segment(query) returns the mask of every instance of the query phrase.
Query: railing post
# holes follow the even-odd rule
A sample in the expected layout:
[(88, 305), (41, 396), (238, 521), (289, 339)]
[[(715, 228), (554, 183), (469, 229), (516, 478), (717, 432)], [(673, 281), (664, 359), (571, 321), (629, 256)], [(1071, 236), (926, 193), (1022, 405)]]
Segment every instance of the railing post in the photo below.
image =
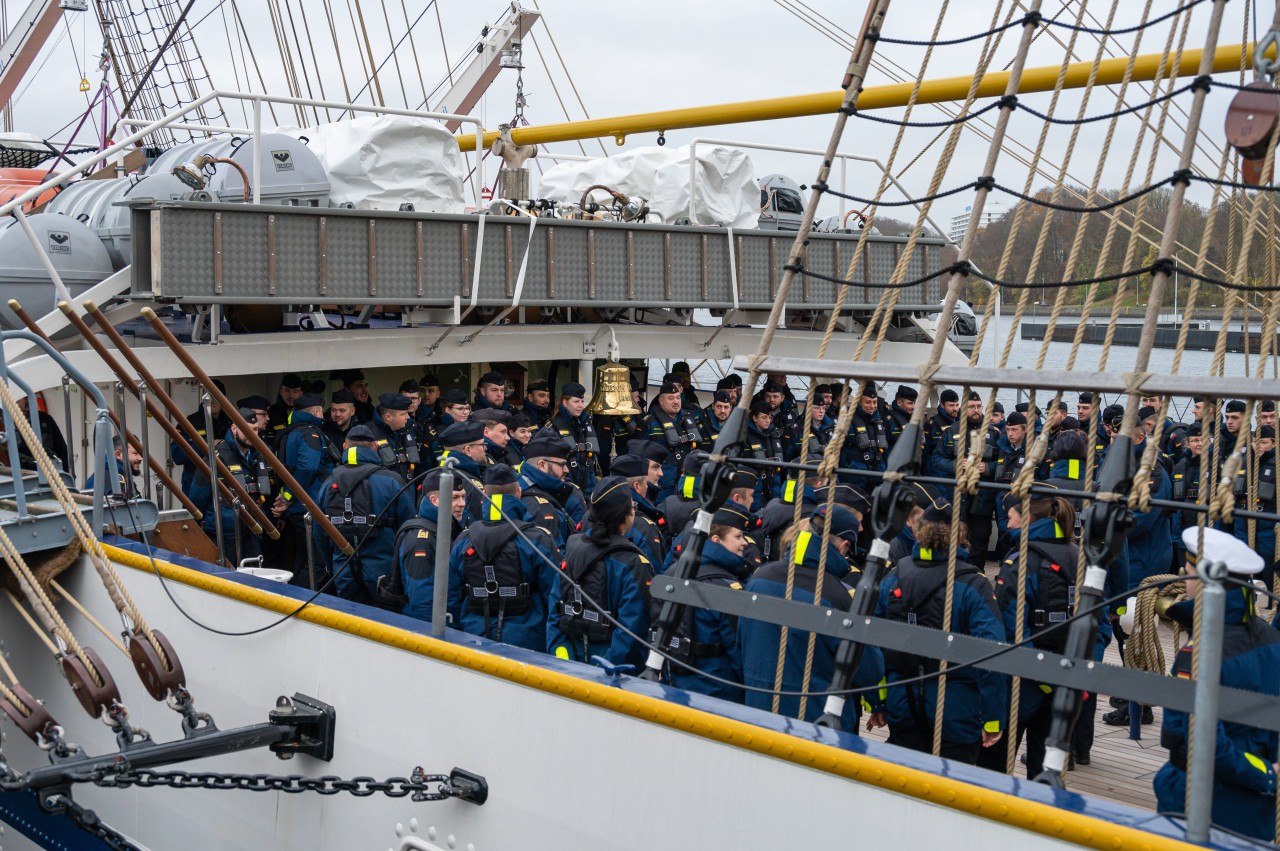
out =
[(447, 604), (449, 588), (449, 558), (452, 545), (452, 505), (454, 485), (453, 469), (456, 463), (454, 458), (447, 456), (442, 459), (438, 496), (437, 525), (437, 535), (435, 555), (435, 569), (432, 606), (431, 633), (434, 637), (442, 637), (445, 632), (447, 616)]
[(211, 510), (214, 521), (215, 535), (218, 554), (218, 566), (223, 566), (225, 559), (225, 551), (219, 495), (217, 485), (217, 456), (214, 442), (218, 439), (214, 431), (214, 418), (212, 414), (212, 396), (207, 392), (202, 395), (201, 402), (205, 415), (210, 485), (211, 501)]
[(1195, 653), (1194, 710), (1190, 718), (1189, 758), (1187, 768), (1186, 808), (1187, 816), (1186, 841), (1193, 843), (1207, 843), (1209, 838), (1213, 797), (1223, 637), (1225, 622), (1225, 591), (1221, 583), (1227, 574), (1226, 564), (1202, 559), (1196, 567), (1201, 589), (1194, 605), (1201, 607)]
[(261, 177), (262, 147), (261, 143), (262, 119), (262, 97), (255, 97), (252, 102), (253, 106), (253, 131), (254, 153), (252, 164), (252, 199), (254, 205), (258, 205), (260, 201), (261, 187)]
[[(139, 381), (140, 424), (139, 435), (143, 449), (144, 461), (150, 458), (150, 444), (149, 435), (150, 429), (148, 420), (147, 403), (148, 398), (146, 383)], [(143, 483), (143, 491), (144, 499), (152, 500), (152, 490), (151, 471), (144, 466), (145, 472)]]

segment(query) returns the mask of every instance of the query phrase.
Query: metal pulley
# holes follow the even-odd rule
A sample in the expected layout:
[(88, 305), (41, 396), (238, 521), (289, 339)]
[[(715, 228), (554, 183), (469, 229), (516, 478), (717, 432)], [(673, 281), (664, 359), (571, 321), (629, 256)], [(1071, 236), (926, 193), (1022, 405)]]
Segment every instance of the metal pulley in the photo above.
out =
[(1273, 84), (1265, 80), (1256, 80), (1238, 92), (1233, 99), (1226, 114), (1225, 129), (1228, 142), (1246, 159), (1261, 160), (1265, 158), (1269, 143), (1280, 119), (1280, 93)]

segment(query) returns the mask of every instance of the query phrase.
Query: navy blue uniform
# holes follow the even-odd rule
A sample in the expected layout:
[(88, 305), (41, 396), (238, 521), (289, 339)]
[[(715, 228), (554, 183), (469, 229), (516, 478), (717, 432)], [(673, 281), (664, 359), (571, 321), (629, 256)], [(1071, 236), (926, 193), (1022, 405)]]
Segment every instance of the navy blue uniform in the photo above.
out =
[[(1276, 776), (1273, 766), (1277, 759), (1277, 733), (1219, 719), (1216, 732), (1214, 784), (1211, 816), (1213, 824), (1268, 842), (1274, 840)], [(1280, 696), (1280, 634), (1255, 617), (1251, 591), (1227, 585), (1221, 685)], [(1160, 744), (1169, 750), (1169, 761), (1156, 775), (1153, 782), (1159, 812), (1185, 813), (1186, 762), (1189, 725), (1187, 713), (1165, 709)], [(1171, 674), (1189, 679), (1195, 638), (1177, 652)], [(1194, 601), (1187, 600), (1170, 607), (1168, 615), (1190, 632), (1193, 623)], [(1197, 743), (1197, 747), (1207, 747), (1209, 743)]]
[[(335, 452), (325, 435), (322, 420), (305, 411), (300, 410), (292, 412), (289, 424), (283, 435), (283, 443), (277, 447), (277, 454), (300, 485), (317, 504), (321, 504), (320, 486), (331, 473), (335, 466)], [(287, 502), (285, 517), (301, 517), (306, 510), (302, 502), (286, 492), (282, 492)]]
[[(348, 539), (358, 529), (364, 536), (352, 558), (338, 551), (320, 526), (314, 526), (313, 535), (320, 557), (334, 575), (336, 592), (345, 599), (366, 600), (375, 598), (378, 578), (389, 574), (394, 569), (396, 556), (395, 543), (397, 532), (406, 520), (415, 515), (413, 501), (402, 478), (395, 472), (382, 468), (377, 453), (365, 447), (350, 447), (344, 464), (335, 468), (319, 488), (320, 498), (316, 500)], [(342, 493), (351, 477), (358, 473), (367, 476), (359, 487), (368, 486), (368, 513), (359, 513), (365, 522), (358, 525), (346, 523), (340, 511), (343, 503), (330, 500), (330, 491)], [(374, 470), (361, 470), (372, 465)]]
[[(439, 509), (424, 495), (416, 517), (409, 520), (398, 531), (395, 547), (396, 557), (396, 568), (399, 572), (402, 591), (407, 600), (402, 610), (403, 614), (430, 622), (433, 607), (436, 549), (438, 540)], [(456, 540), (461, 532), (461, 526), (449, 514), (452, 540)]]
[[(840, 580), (849, 574), (849, 564), (833, 543), (828, 545), (825, 574), (818, 576), (822, 538), (809, 531), (799, 533), (787, 556), (795, 565), (792, 600), (812, 604), (816, 592), (822, 604), (847, 612), (851, 607), (853, 591)], [(743, 655), (744, 685), (765, 689), (774, 689), (781, 629), (778, 625), (740, 618), (738, 629)], [(801, 691), (810, 633), (792, 629), (788, 631), (781, 690)], [(840, 641), (832, 637), (817, 635), (809, 684), (810, 691), (820, 692), (829, 688), (835, 671), (835, 654)], [(782, 598), (786, 595), (788, 563), (784, 560), (763, 565), (746, 584), (746, 592)], [(882, 681), (884, 674), (883, 655), (878, 647), (866, 646), (854, 678), (854, 687), (873, 687)], [(841, 714), (842, 729), (856, 733), (859, 700), (850, 695)], [(767, 692), (747, 691), (746, 704), (767, 711), (772, 710), (773, 696)], [(794, 717), (799, 713), (799, 697), (782, 696), (778, 706), (782, 714)], [(824, 711), (823, 697), (807, 700), (804, 720), (816, 720)], [(874, 692), (866, 692), (874, 710), (883, 706)]]
[(668, 460), (662, 464), (662, 473), (655, 502), (661, 503), (669, 496), (676, 492), (677, 483), (684, 460), (688, 453), (698, 448), (702, 438), (694, 417), (684, 411), (674, 417), (668, 416), (656, 403), (644, 420), (645, 438), (669, 450)]
[[(742, 683), (742, 655), (737, 632), (737, 616), (686, 606), (683, 622), (677, 632), (675, 648), (668, 648), (676, 657), (700, 671), (736, 683)], [(715, 541), (706, 541), (695, 580), (740, 590), (745, 558), (732, 553)], [(743, 690), (727, 684), (710, 680), (672, 664), (669, 668), (673, 686), (739, 703), (744, 701)]]
[(580, 488), (587, 492), (593, 490), (597, 480), (597, 467), (601, 449), (594, 427), (591, 414), (585, 410), (578, 418), (573, 417), (562, 404), (559, 410), (549, 423), (549, 427), (555, 429), (561, 437), (574, 446), (574, 450), (570, 453), (568, 478)]
[[(642, 639), (648, 637), (650, 600), (648, 587), (654, 568), (632, 543), (614, 533), (603, 547), (580, 533), (571, 537), (566, 548), (564, 573), (587, 589), (589, 596), (601, 603), (609, 615)], [(546, 650), (559, 657), (588, 663), (593, 656), (601, 656), (614, 665), (628, 664), (638, 667), (644, 663), (645, 648), (623, 630), (617, 628), (584, 598), (575, 599), (573, 586), (556, 574), (550, 594), (551, 606), (546, 625)], [(585, 623), (575, 619), (570, 611), (580, 611), (590, 619)]]

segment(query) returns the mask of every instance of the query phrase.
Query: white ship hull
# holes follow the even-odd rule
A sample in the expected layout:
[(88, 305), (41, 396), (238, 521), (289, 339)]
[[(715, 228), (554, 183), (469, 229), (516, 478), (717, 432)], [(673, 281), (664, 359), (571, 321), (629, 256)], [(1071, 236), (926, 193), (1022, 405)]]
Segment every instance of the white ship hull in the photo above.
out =
[[(256, 636), (227, 638), (204, 630), (179, 614), (144, 556), (109, 549), (137, 601), (178, 650), (198, 706), (225, 729), (264, 721), (277, 696), (300, 691), (337, 707), (336, 748), (331, 763), (304, 756), (285, 763), (263, 749), (182, 765), (189, 771), (391, 777), (408, 775), (417, 764), (432, 774), (460, 767), (485, 776), (490, 793), (486, 804), (272, 792), (75, 787), (75, 800), (96, 810), (108, 824), (150, 848), (218, 849), (237, 848), (318, 849), (821, 848), (883, 842), (891, 847), (943, 849), (1092, 847), (1173, 848), (1178, 830), (1150, 813), (970, 768), (674, 689), (668, 689), (451, 632), (444, 641), (430, 638), (428, 624), (325, 597), (295, 618)], [(174, 600), (196, 619), (221, 630), (242, 631), (266, 625), (297, 606), (291, 588), (204, 567), (205, 573), (158, 562)], [(67, 728), (67, 737), (96, 755), (116, 750), (109, 728), (84, 716), (54, 665), (19, 618), (0, 618), (0, 639), (21, 680)], [(146, 696), (127, 662), (73, 612), (71, 628), (102, 650), (136, 722), (162, 741), (179, 738), (179, 716)], [(93, 571), (82, 563), (63, 576), (67, 588), (109, 624), (110, 605)], [(19, 772), (47, 764), (44, 755), (23, 738), (8, 735), (4, 754)], [(20, 839), (9, 827), (3, 847), (86, 847)]]

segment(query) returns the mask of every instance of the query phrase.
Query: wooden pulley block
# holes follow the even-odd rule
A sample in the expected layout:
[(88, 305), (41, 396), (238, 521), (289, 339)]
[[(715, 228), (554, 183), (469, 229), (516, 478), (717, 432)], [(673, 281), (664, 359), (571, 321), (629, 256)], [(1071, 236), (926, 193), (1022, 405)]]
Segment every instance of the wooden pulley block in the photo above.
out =
[(1270, 185), (1273, 181), (1274, 167), (1264, 173), (1265, 159), (1255, 159), (1241, 158), (1241, 179), (1243, 183), (1254, 186)]
[(1228, 142), (1247, 160), (1264, 160), (1272, 136), (1280, 122), (1280, 92), (1270, 82), (1259, 80), (1249, 84), (1235, 95), (1227, 111), (1225, 121), (1225, 132)]
[[(21, 731), (37, 744), (39, 735), (45, 731), (48, 725), (56, 723), (48, 712), (28, 691), (16, 684), (10, 687), (23, 706), (17, 706), (7, 699), (0, 698), (0, 708)], [(22, 713), (25, 707), (27, 714)]]
[(155, 649), (145, 635), (135, 633), (130, 636), (128, 642), (129, 653), (145, 689), (154, 700), (164, 700), (170, 692), (184, 685), (185, 677), (182, 666), (173, 648), (164, 635), (159, 630), (153, 630), (152, 633), (162, 649), (172, 668), (166, 669)]
[(92, 648), (85, 646), (83, 650), (104, 682), (101, 686), (95, 683), (82, 661), (74, 655), (69, 654), (61, 658), (61, 667), (64, 676), (68, 681), (78, 701), (90, 716), (96, 718), (113, 703), (121, 700), (118, 689), (100, 656)]

